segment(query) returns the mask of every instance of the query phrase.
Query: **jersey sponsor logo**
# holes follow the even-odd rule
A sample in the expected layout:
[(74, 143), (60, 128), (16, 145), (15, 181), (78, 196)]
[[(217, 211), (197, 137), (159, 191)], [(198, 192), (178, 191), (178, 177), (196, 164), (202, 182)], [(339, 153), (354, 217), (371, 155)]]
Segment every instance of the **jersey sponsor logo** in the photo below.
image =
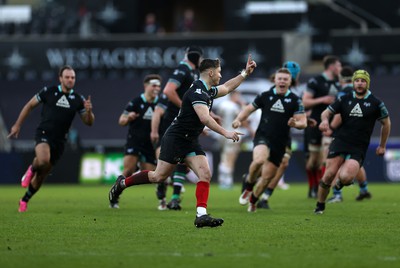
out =
[(361, 117), (363, 117), (363, 114), (359, 104), (357, 103), (353, 108), (350, 113), (350, 116)]
[(270, 110), (273, 111), (281, 113), (284, 113), (285, 111), (284, 107), (280, 99), (278, 99), (273, 105)]
[(370, 107), (371, 105), (371, 103), (365, 102), (363, 105), (366, 107)]
[(70, 108), (70, 104), (69, 104), (68, 100), (64, 94), (57, 102), (56, 105), (57, 106), (65, 108)]
[(144, 113), (143, 118), (145, 120), (151, 120), (153, 115), (153, 109), (150, 107), (148, 107), (147, 111)]
[(291, 102), (291, 99), (290, 98), (286, 98), (285, 97), (284, 102), (289, 103)]
[(200, 94), (202, 94), (202, 90), (199, 88), (198, 87), (195, 91), (195, 93)]

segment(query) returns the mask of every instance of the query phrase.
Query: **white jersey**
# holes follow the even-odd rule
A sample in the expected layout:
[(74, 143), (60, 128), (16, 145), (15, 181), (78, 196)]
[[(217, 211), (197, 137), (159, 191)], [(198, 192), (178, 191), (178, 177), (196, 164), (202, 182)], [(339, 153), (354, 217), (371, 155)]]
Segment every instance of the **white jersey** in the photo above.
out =
[(222, 117), (222, 127), (228, 130), (232, 130), (232, 123), (241, 110), (241, 106), (238, 104), (228, 99), (221, 102), (218, 107), (218, 111), (217, 114)]

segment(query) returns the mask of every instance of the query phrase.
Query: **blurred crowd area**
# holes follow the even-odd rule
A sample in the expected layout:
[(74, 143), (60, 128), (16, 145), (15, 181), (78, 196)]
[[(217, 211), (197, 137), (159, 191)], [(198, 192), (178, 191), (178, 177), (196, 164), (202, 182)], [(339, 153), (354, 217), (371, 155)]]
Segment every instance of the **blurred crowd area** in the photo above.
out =
[(378, 6), (375, 1), (353, 0), (307, 0), (244, 1), (240, 0), (208, 0), (198, 1), (190, 0), (186, 1), (172, 0), (98, 0), (94, 1), (84, 0), (0, 0), (0, 7), (25, 6), (29, 7), (29, 19), (13, 16), (9, 19), (0, 19), (0, 35), (14, 36), (27, 35), (76, 34), (86, 37), (92, 35), (98, 35), (139, 33), (158, 34), (170, 33), (244, 31), (287, 30), (310, 34), (324, 34), (333, 29), (359, 30), (372, 29), (379, 29), (387, 31), (400, 27), (400, 1), (381, 1)]

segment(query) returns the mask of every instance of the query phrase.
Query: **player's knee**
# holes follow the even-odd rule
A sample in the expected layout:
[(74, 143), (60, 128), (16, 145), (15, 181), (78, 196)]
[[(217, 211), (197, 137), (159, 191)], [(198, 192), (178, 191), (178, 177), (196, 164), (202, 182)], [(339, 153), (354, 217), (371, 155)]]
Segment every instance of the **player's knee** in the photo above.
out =
[(339, 176), (339, 178), (342, 184), (346, 186), (353, 184), (354, 178), (354, 176), (353, 175), (346, 172), (341, 172)]
[(352, 177), (348, 175), (342, 176), (342, 174), (340, 174), (339, 178), (341, 183), (345, 186), (352, 185), (354, 181), (354, 177)]
[(39, 172), (42, 171), (48, 170), (51, 166), (50, 160), (46, 159), (38, 159), (35, 166), (35, 170), (36, 168)]
[(207, 181), (210, 182), (211, 180), (211, 176), (212, 178), (211, 172), (203, 172), (205, 173), (201, 174), (199, 180)]
[(257, 158), (253, 160), (253, 164), (258, 167), (260, 167), (264, 164), (265, 160), (261, 158)]

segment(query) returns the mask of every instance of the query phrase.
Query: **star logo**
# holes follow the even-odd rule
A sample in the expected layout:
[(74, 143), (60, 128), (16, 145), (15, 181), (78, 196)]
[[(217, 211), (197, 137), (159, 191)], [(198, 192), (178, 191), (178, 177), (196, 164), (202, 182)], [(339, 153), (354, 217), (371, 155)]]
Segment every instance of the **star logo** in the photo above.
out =
[(97, 17), (104, 22), (108, 24), (112, 24), (116, 21), (122, 17), (122, 13), (115, 8), (112, 2), (108, 2), (103, 10), (98, 13)]
[(251, 54), (253, 60), (254, 60), (258, 63), (265, 62), (265, 58), (262, 54), (258, 52), (256, 46), (254, 44), (250, 44), (248, 48), (246, 53), (242, 56), (241, 57), (241, 61), (247, 61), (249, 53), (250, 54)]
[(20, 68), (28, 63), (28, 60), (21, 54), (20, 53), (18, 48), (14, 48), (13, 51), (9, 57), (4, 60), (4, 64), (8, 66), (13, 69), (20, 69)]
[(364, 53), (363, 49), (361, 47), (360, 49), (359, 42), (357, 41), (353, 41), (352, 46), (347, 52), (348, 53), (342, 57), (348, 62), (352, 63), (353, 66), (359, 67), (363, 65), (364, 65), (364, 63), (370, 60), (370, 57)]

